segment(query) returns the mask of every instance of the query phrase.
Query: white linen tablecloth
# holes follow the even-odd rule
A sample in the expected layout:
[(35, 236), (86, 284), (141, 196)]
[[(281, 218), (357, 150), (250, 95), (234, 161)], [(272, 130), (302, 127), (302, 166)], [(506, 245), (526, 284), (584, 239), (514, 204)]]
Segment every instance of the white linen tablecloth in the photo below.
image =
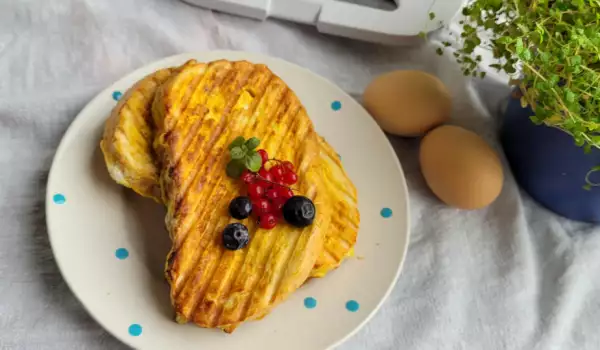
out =
[[(1, 0), (0, 5), (0, 349), (117, 349), (126, 348), (92, 320), (64, 283), (49, 247), (44, 214), (44, 199), (47, 176), (54, 152), (65, 130), (84, 105), (103, 88), (134, 69), (158, 59), (182, 52), (222, 49), (247, 50), (277, 56), (306, 67), (328, 78), (357, 98), (374, 75), (394, 69), (413, 68), (435, 73), (450, 87), (454, 98), (453, 122), (479, 132), (497, 148), (495, 115), (498, 103), (507, 93), (506, 87), (492, 81), (473, 83), (464, 79), (452, 60), (434, 55), (432, 47), (392, 48), (322, 35), (311, 27), (271, 20), (262, 23), (203, 10), (175, 0), (39, 1)], [(442, 205), (426, 187), (417, 163), (418, 141), (391, 138), (406, 173), (411, 198), (412, 238), (404, 270), (395, 289), (376, 316), (356, 335), (340, 347), (346, 350), (369, 349), (600, 349), (600, 233), (598, 228), (561, 219), (540, 207), (518, 190), (507, 168), (504, 190), (494, 205), (479, 211), (462, 211)]]

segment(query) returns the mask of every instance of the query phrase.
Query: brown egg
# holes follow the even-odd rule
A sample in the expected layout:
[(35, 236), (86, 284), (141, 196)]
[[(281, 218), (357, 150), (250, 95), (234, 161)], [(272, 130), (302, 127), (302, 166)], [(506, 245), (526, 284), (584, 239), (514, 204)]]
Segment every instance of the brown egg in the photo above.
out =
[(456, 126), (447, 125), (436, 128), (425, 136), (421, 142), (420, 155), (421, 170), (428, 185), (438, 198), (447, 204), (462, 209), (478, 209), (486, 206), (493, 202), (501, 192), (503, 181), (503, 171), (502, 166), (497, 155), (487, 143), (475, 133)]
[(383, 130), (389, 133), (402, 136), (420, 136), (435, 127), (444, 123), (449, 119), (451, 111), (451, 100), (449, 92), (443, 83), (437, 78), (425, 72), (413, 70), (399, 70), (382, 75), (373, 80), (367, 87), (363, 96), (363, 103), (365, 107)]

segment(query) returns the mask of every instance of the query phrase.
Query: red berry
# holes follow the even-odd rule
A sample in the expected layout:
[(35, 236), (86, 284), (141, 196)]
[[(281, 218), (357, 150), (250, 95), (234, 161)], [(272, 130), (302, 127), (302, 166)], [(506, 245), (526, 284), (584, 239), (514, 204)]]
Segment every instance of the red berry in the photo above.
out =
[(262, 164), (264, 165), (269, 159), (267, 152), (263, 149), (261, 149), (257, 151), (261, 157), (262, 159)]
[(277, 189), (273, 188), (271, 189), (270, 189), (266, 192), (266, 196), (269, 200), (274, 201), (276, 201), (280, 196), (279, 192)]
[(288, 199), (294, 196), (294, 194), (292, 190), (286, 187), (284, 187), (280, 186), (278, 190), (279, 192), (279, 196), (284, 202)]
[(293, 172), (295, 171), (295, 168), (293, 164), (289, 161), (283, 161), (282, 163), (282, 167), (287, 170)]
[(242, 181), (247, 184), (250, 184), (254, 182), (256, 177), (256, 174), (249, 171), (250, 170), (245, 169), (242, 174), (241, 177)]
[(272, 173), (263, 168), (261, 169), (260, 169), (259, 173), (258, 173), (260, 177), (261, 177), (265, 180), (269, 181), (273, 181), (274, 180), (273, 175)]
[(263, 197), (265, 193), (265, 189), (261, 184), (257, 183), (252, 183), (248, 185), (248, 195), (253, 199), (259, 199)]
[(257, 199), (253, 200), (252, 211), (258, 215), (262, 215), (268, 213), (272, 211), (272, 205), (267, 199), (261, 198), (262, 199)]
[(277, 224), (277, 220), (275, 215), (271, 213), (260, 215), (258, 220), (261, 228), (266, 229), (270, 229), (274, 228)]
[(287, 172), (284, 176), (283, 181), (287, 184), (291, 185), (295, 184), (298, 180), (298, 175), (293, 172)]
[(263, 168), (263, 169), (260, 170), (258, 174), (261, 179), (259, 181), (262, 185), (264, 187), (267, 189), (273, 186), (273, 184), (275, 180), (273, 176), (270, 172)]
[(283, 206), (285, 205), (285, 201), (281, 200), (276, 200), (273, 206), (273, 212), (276, 216), (281, 217), (283, 216)]
[(269, 171), (273, 176), (276, 181), (279, 182), (283, 179), (285, 171), (285, 169), (280, 165), (274, 165)]

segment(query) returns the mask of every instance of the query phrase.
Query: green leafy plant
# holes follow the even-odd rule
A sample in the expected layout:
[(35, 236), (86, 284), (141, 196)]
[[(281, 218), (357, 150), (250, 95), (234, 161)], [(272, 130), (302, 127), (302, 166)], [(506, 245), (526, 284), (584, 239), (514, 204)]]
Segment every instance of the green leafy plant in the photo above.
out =
[[(571, 135), (576, 145), (582, 146), (587, 153), (592, 147), (600, 148), (600, 51), (600, 0), (474, 0), (463, 8), (460, 34), (462, 47), (453, 52), (465, 75), (484, 77), (486, 73), (480, 70), (481, 56), (475, 53), (477, 48), (490, 49), (495, 61), (489, 66), (514, 76), (509, 83), (519, 87), (522, 107), (530, 106), (535, 114), (530, 117), (532, 122), (558, 128)], [(446, 48), (451, 46), (451, 42), (444, 42), (442, 47), (437, 49), (438, 54), (443, 54)], [(586, 178), (588, 188), (594, 184), (589, 181), (589, 174), (600, 170), (599, 166), (593, 168)]]
[(246, 169), (253, 172), (259, 171), (262, 165), (262, 159), (260, 155), (256, 150), (260, 143), (260, 139), (253, 137), (247, 140), (244, 137), (240, 136), (233, 140), (229, 146), (229, 150), (231, 158), (227, 165), (226, 170), (228, 176), (235, 178), (240, 177), (243, 171)]

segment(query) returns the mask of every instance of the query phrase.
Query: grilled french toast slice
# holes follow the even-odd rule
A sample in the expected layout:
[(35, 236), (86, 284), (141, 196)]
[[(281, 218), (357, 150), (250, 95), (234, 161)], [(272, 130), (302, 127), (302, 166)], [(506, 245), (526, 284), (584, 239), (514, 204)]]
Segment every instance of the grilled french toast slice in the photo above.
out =
[[(242, 322), (262, 317), (304, 283), (323, 248), (323, 238), (331, 217), (332, 203), (326, 195), (322, 174), (326, 165), (320, 156), (319, 138), (304, 108), (292, 90), (265, 66), (242, 61), (232, 62), (223, 60), (187, 67), (168, 81), (158, 90), (152, 109), (157, 129), (154, 147), (161, 170), (160, 181), (163, 201), (167, 206), (166, 225), (173, 243), (166, 265), (166, 277), (171, 287), (171, 298), (178, 322), (193, 322), (202, 327), (212, 328), (216, 327), (231, 331)], [(238, 136), (257, 137), (262, 140), (261, 147), (281, 159), (291, 160), (296, 166), (300, 180), (296, 186), (297, 191), (312, 199), (317, 209), (317, 215), (313, 224), (305, 228), (296, 228), (284, 223), (271, 230), (260, 229), (252, 220), (245, 220), (252, 238), (245, 248), (235, 251), (226, 250), (221, 243), (222, 232), (226, 225), (235, 221), (228, 216), (228, 203), (243, 192), (240, 181), (227, 177), (225, 170), (229, 157), (227, 146)]]
[[(360, 219), (357, 204), (356, 189), (345, 173), (336, 153), (323, 138), (318, 137), (319, 148), (318, 153), (321, 158), (321, 181), (326, 181), (322, 191), (331, 201), (330, 206), (335, 209), (336, 214), (330, 218), (324, 237), (323, 249), (316, 260), (315, 265), (310, 274), (311, 277), (321, 277), (331, 270), (339, 266), (343, 259), (350, 255), (357, 236), (358, 227)], [(138, 101), (139, 97), (129, 91), (121, 98), (120, 103), (126, 105), (133, 104), (128, 99), (134, 99), (133, 105), (138, 106), (135, 110), (138, 114), (128, 113), (114, 113), (120, 108), (116, 107), (106, 125), (122, 125), (133, 127), (137, 125), (130, 120), (143, 114), (143, 119), (138, 118), (133, 120), (143, 120), (154, 136), (154, 123), (148, 119), (150, 106), (147, 98), (142, 104)], [(135, 173), (140, 167), (132, 167), (121, 172), (126, 171), (134, 175), (127, 178), (134, 179), (125, 184), (144, 196), (152, 197), (162, 202), (166, 199), (156, 191), (159, 186), (153, 186), (151, 191), (145, 190), (144, 184), (153, 183), (155, 177)], [(266, 84), (264, 79), (267, 75), (261, 81), (259, 73), (254, 73), (255, 77), (253, 83), (247, 85), (236, 102), (238, 109), (250, 109), (256, 97), (256, 89), (265, 88)], [(159, 83), (151, 87), (155, 92), (164, 80), (165, 73), (161, 70), (145, 78), (129, 90), (135, 90), (141, 85), (148, 85), (147, 80)], [(133, 153), (129, 148), (110, 145), (111, 149), (116, 150), (118, 157), (125, 158)], [(159, 162), (156, 158), (154, 152), (150, 151), (148, 157), (140, 158), (156, 169), (160, 168)], [(198, 80), (194, 82), (192, 73), (187, 80), (179, 77), (179, 91), (189, 91), (184, 88), (186, 84), (199, 84)], [(169, 75), (175, 79), (175, 75), (185, 67), (191, 68), (197, 64), (193, 59), (177, 70), (171, 67)], [(154, 115), (160, 122), (164, 116), (166, 108), (159, 108)], [(103, 141), (103, 152), (109, 142), (117, 142), (119, 138), (105, 137)], [(218, 109), (223, 100), (208, 99), (210, 105)], [(129, 128), (123, 128), (122, 137), (127, 138), (136, 132), (126, 132)], [(139, 91), (144, 97), (149, 94), (149, 88), (145, 87)], [(234, 322), (229, 326), (220, 327), (231, 331), (238, 324)], [(275, 149), (268, 149), (271, 154), (277, 154)], [(150, 181), (135, 181), (140, 178), (150, 179)], [(109, 167), (109, 159), (105, 153), (105, 159)], [(115, 134), (106, 131), (105, 135)], [(268, 98), (263, 95), (257, 99)], [(131, 163), (119, 163), (126, 166)], [(121, 156), (118, 152), (127, 153)], [(156, 79), (156, 74), (162, 78)], [(269, 102), (263, 102), (263, 107)], [(181, 112), (175, 118), (181, 117)], [(174, 259), (172, 254), (170, 260)], [(279, 158), (283, 157), (278, 153)]]
[(325, 184), (326, 196), (332, 201), (333, 209), (333, 215), (324, 238), (323, 250), (319, 256), (311, 273), (311, 277), (322, 277), (339, 266), (343, 260), (353, 255), (354, 248), (357, 238), (360, 221), (360, 214), (358, 208), (357, 190), (343, 168), (339, 155), (323, 137), (319, 136), (320, 156), (323, 162), (322, 180)]
[(171, 75), (186, 66), (196, 64), (195, 60), (190, 60), (180, 67), (160, 69), (144, 77), (131, 87), (123, 94), (107, 119), (100, 145), (109, 174), (116, 182), (133, 190), (140, 195), (160, 201), (160, 188), (158, 183), (159, 171), (154, 156), (152, 145), (154, 138), (154, 126), (152, 121), (151, 108), (157, 88), (165, 82)]

